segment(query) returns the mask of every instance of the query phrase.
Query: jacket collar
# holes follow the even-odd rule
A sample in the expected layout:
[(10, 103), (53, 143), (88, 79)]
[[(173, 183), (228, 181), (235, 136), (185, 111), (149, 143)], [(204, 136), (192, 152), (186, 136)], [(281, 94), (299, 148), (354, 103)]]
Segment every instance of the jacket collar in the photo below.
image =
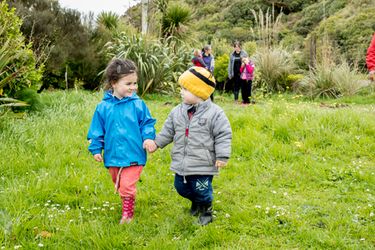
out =
[(202, 112), (208, 108), (212, 103), (210, 98), (208, 98), (208, 99), (202, 102), (192, 105), (193, 104), (188, 104), (182, 103), (182, 107), (185, 113), (186, 112), (193, 106), (195, 106), (196, 110), (195, 114), (201, 113)]

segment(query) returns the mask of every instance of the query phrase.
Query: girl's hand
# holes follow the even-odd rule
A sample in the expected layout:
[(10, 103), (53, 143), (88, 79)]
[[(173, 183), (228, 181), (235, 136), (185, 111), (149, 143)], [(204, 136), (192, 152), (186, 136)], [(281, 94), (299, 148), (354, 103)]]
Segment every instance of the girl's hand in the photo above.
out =
[(215, 164), (215, 166), (219, 169), (226, 166), (227, 164), (227, 162), (217, 160)]
[(150, 139), (146, 139), (143, 144), (143, 148), (147, 150), (150, 153), (152, 153), (156, 151), (157, 150), (157, 146), (155, 142), (154, 141)]
[(103, 160), (102, 155), (100, 154), (96, 154), (95, 153), (94, 158), (97, 162), (102, 162)]

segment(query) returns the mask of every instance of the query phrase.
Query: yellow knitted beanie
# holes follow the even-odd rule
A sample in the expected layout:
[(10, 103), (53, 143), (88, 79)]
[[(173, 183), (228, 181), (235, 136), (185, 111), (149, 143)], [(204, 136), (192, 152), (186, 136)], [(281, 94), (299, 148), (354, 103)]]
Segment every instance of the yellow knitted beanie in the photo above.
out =
[(204, 100), (207, 100), (214, 91), (215, 89), (215, 80), (211, 72), (206, 69), (202, 67), (198, 67), (194, 66), (186, 71), (179, 77), (178, 81), (180, 85), (189, 91), (196, 96), (200, 97)]

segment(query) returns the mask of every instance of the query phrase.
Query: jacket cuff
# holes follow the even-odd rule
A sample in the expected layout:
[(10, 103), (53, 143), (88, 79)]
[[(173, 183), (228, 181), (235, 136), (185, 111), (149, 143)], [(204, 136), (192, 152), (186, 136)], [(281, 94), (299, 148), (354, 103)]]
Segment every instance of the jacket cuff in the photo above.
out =
[(102, 152), (102, 150), (91, 150), (92, 155), (101, 154)]
[(216, 160), (226, 162), (229, 160), (229, 157), (217, 157)]

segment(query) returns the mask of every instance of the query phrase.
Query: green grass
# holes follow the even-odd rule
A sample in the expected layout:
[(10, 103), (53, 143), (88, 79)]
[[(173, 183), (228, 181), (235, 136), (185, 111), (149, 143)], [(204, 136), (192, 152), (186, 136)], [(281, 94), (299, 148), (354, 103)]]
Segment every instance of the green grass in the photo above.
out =
[[(118, 225), (121, 210), (119, 197), (115, 194), (108, 172), (101, 164), (95, 162), (87, 150), (86, 135), (95, 106), (101, 98), (102, 93), (75, 92), (50, 92), (42, 96), (46, 107), (39, 113), (28, 114), (21, 118), (8, 114), (0, 116), (0, 247), (7, 249), (37, 249), (41, 247), (49, 249), (375, 249), (375, 102), (356, 97), (344, 101), (345, 106), (321, 105), (321, 100), (313, 102), (290, 96), (276, 95), (266, 99), (259, 99), (256, 105), (245, 107), (234, 105), (229, 96), (217, 96), (216, 101), (225, 111), (231, 122), (233, 133), (233, 155), (228, 165), (214, 180), (214, 197), (215, 221), (204, 228), (196, 224), (196, 218), (188, 215), (189, 203), (177, 194), (173, 186), (173, 173), (169, 170), (170, 156), (170, 146), (151, 155), (139, 182), (134, 223), (127, 225)], [(147, 97), (146, 102), (157, 121), (158, 132), (169, 112), (180, 99), (154, 95)]]

